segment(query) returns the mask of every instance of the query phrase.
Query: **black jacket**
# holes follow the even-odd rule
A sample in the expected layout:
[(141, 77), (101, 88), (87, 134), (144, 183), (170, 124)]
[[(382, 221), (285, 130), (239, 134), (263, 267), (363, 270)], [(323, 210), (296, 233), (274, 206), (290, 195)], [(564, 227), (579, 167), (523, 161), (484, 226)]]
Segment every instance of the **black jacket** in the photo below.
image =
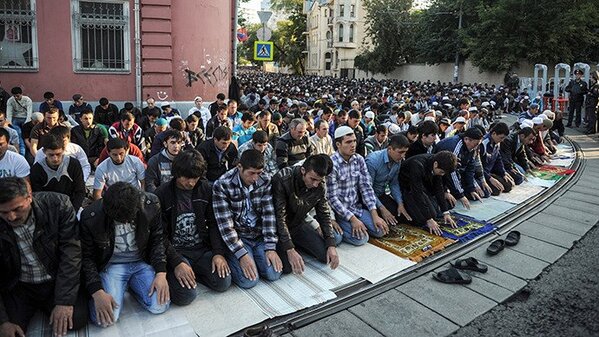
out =
[(566, 92), (570, 93), (570, 101), (575, 101), (579, 102), (584, 100), (584, 95), (587, 93), (588, 89), (587, 83), (581, 79), (582, 80), (572, 79), (568, 84), (565, 89)]
[[(433, 154), (421, 154), (409, 158), (402, 163), (399, 177), (399, 181), (402, 193), (405, 196), (409, 195), (409, 199), (414, 201), (414, 204), (406, 204), (407, 210), (416, 224), (423, 224), (429, 219), (433, 219), (437, 216), (435, 209), (431, 203), (431, 199), (435, 200), (442, 212), (446, 212), (449, 208), (444, 196), (445, 190), (442, 176), (433, 175)], [(418, 208), (420, 212), (409, 212), (414, 208)], [(421, 214), (423, 218), (416, 218), (416, 214)]]
[[(102, 208), (102, 199), (96, 201), (82, 211), (80, 224), (83, 267), (82, 269), (85, 285), (90, 295), (103, 288), (99, 273), (106, 267), (114, 252), (115, 234), (113, 220), (106, 216)], [(144, 193), (142, 210), (137, 214), (135, 222), (136, 230), (136, 244), (145, 261), (152, 265), (156, 272), (166, 272), (166, 258), (159, 200), (154, 194)]]
[(109, 127), (113, 124), (118, 120), (120, 120), (119, 115), (119, 111), (117, 106), (111, 103), (110, 103), (107, 110), (103, 108), (99, 105), (95, 107), (94, 114), (94, 123), (98, 124), (102, 124)]
[[(220, 255), (225, 256), (227, 249), (223, 241), (217, 226), (212, 204), (212, 186), (207, 180), (200, 180), (193, 189), (191, 197), (192, 199), (192, 205), (195, 215), (195, 224), (197, 227), (203, 247), (212, 251), (214, 255)], [(177, 252), (171, 243), (176, 224), (177, 212), (177, 204), (176, 181), (173, 177), (172, 181), (158, 187), (155, 192), (159, 199), (162, 209), (162, 220), (164, 229), (166, 252), (168, 265), (173, 268), (184, 261), (181, 254)]]
[(519, 165), (526, 170), (528, 169), (528, 158), (525, 147), (520, 141), (517, 132), (513, 132), (500, 143), (501, 156), (506, 172), (515, 168), (514, 163)]
[(72, 142), (82, 147), (88, 158), (95, 158), (99, 157), (105, 144), (104, 141), (104, 137), (101, 132), (99, 127), (96, 124), (91, 131), (89, 137), (85, 138), (85, 133), (82, 126), (80, 125), (71, 129), (71, 142)]
[[(424, 145), (420, 139), (417, 139), (416, 141), (411, 144), (410, 145), (408, 150), (406, 154), (406, 159), (415, 156), (415, 155), (424, 154), (428, 153), (428, 150)], [(431, 154), (435, 152), (434, 144), (432, 150)]]
[(42, 191), (47, 191), (61, 193), (69, 197), (74, 209), (78, 211), (82, 204), (86, 194), (86, 188), (81, 165), (77, 159), (73, 157), (65, 157), (65, 160), (69, 160), (67, 171), (70, 178), (62, 176), (59, 183), (55, 178), (48, 182), (48, 175), (40, 163), (36, 163), (31, 167), (30, 178), (32, 190), (35, 192)]
[(307, 214), (314, 208), (316, 212), (316, 219), (320, 225), (327, 247), (335, 246), (335, 239), (333, 235), (333, 230), (330, 217), (330, 210), (326, 196), (325, 182), (321, 183), (317, 188), (307, 189), (301, 177), (301, 166), (284, 168), (275, 174), (272, 179), (272, 187), (277, 225), (277, 231), (279, 238), (278, 243), (285, 251), (295, 247), (289, 232), (293, 233), (295, 229), (302, 225)]
[(206, 178), (211, 182), (215, 181), (228, 170), (233, 168), (237, 161), (238, 153), (237, 148), (231, 143), (227, 149), (224, 152), (220, 161), (216, 149), (214, 142), (214, 139), (210, 139), (200, 144), (198, 150), (202, 155), (207, 164)]
[[(81, 247), (79, 239), (79, 234), (75, 212), (67, 196), (52, 192), (33, 193), (32, 209), (36, 220), (33, 242), (33, 247), (37, 256), (47, 271), (53, 278), (55, 282), (55, 305), (74, 305), (76, 301), (80, 283), (81, 259)], [(16, 235), (9, 224), (0, 218), (0, 324), (9, 321), (4, 305), (1, 293), (9, 291), (18, 283), (21, 269), (21, 260)]]

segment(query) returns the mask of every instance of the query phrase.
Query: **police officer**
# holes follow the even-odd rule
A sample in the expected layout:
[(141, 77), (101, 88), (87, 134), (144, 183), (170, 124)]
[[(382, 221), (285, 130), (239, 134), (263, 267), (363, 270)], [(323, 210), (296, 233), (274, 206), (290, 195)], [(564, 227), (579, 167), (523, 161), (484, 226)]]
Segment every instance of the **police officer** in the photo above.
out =
[(576, 79), (571, 80), (564, 90), (570, 94), (569, 116), (568, 119), (567, 127), (572, 127), (572, 122), (576, 112), (576, 118), (575, 123), (577, 128), (580, 127), (581, 121), (581, 115), (582, 105), (584, 100), (584, 96), (588, 90), (587, 83), (582, 80), (583, 73), (581, 69), (576, 69), (574, 72)]
[(590, 87), (587, 96), (586, 104), (585, 109), (585, 114), (589, 121), (589, 123), (586, 134), (591, 134), (597, 132), (597, 109), (599, 105), (599, 71), (593, 72), (589, 81), (589, 85)]

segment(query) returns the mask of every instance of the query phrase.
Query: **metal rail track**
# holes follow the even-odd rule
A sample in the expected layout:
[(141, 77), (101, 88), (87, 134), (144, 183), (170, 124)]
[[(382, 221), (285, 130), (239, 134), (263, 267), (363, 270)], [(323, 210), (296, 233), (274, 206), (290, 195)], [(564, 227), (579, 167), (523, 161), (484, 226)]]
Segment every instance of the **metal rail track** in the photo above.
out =
[[(349, 308), (408, 282), (433, 270), (447, 263), (456, 257), (466, 254), (473, 250), (494, 240), (500, 235), (504, 234), (541, 211), (538, 207), (551, 204), (579, 180), (586, 163), (584, 159), (584, 154), (576, 142), (566, 138), (577, 153), (577, 156), (571, 167), (577, 172), (567, 178), (561, 180), (545, 192), (523, 204), (517, 206), (508, 212), (499, 215), (491, 220), (499, 229), (494, 232), (474, 239), (464, 244), (455, 244), (415, 265), (391, 277), (376, 284), (372, 284), (365, 280), (358, 280), (336, 290), (337, 299), (287, 315), (268, 320), (257, 325), (269, 325), (274, 332), (281, 335), (297, 329)], [(238, 331), (230, 336), (242, 336), (244, 331)]]

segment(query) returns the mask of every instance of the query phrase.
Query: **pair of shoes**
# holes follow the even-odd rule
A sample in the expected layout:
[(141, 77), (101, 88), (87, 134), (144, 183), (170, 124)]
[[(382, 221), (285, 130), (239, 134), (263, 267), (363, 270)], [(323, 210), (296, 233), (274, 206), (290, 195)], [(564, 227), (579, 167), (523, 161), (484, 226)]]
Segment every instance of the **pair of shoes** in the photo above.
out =
[(253, 328), (249, 328), (244, 331), (243, 337), (276, 337), (276, 336), (268, 326), (264, 325), (265, 326), (261, 326)]
[(472, 278), (468, 274), (462, 273), (453, 267), (449, 267), (451, 268), (432, 274), (433, 278), (438, 281), (443, 283), (450, 284), (469, 284), (472, 282)]
[(493, 241), (487, 249), (487, 254), (492, 255), (496, 255), (503, 250), (505, 246), (515, 246), (519, 242), (521, 234), (517, 231), (510, 231), (507, 236), (505, 240), (500, 239)]

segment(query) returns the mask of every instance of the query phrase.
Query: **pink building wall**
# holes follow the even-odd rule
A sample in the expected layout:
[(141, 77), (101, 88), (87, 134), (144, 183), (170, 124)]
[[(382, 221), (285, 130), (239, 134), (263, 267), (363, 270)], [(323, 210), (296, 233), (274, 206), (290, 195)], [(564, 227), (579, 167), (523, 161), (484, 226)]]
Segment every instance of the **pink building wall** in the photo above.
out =
[[(33, 101), (43, 101), (43, 92), (48, 91), (53, 91), (58, 99), (66, 103), (70, 102), (73, 93), (81, 93), (92, 106), (97, 103), (100, 97), (107, 97), (113, 101), (135, 100), (135, 59), (133, 58), (131, 66), (132, 71), (128, 74), (103, 74), (75, 73), (73, 66), (70, 1), (49, 1), (37, 0), (36, 5), (36, 14), (37, 22), (39, 70), (35, 72), (0, 72), (0, 79), (4, 88), (9, 89), (15, 86), (22, 86), (25, 94), (31, 97)], [(134, 30), (132, 19), (130, 30), (132, 35)], [(134, 51), (133, 40), (131, 38), (131, 50)], [(133, 18), (133, 6), (131, 6), (131, 18)]]
[[(141, 0), (141, 18), (142, 100), (151, 95), (158, 100), (179, 101), (192, 101), (195, 96), (201, 95), (206, 102), (212, 101), (218, 92), (228, 93), (228, 87), (232, 73), (232, 47), (234, 11), (233, 0)], [(102, 97), (107, 97), (112, 101), (135, 101), (136, 95), (135, 68), (135, 26), (134, 1), (130, 1), (130, 31), (131, 69), (128, 74), (109, 74), (75, 73), (73, 69), (71, 14), (70, 0), (55, 1), (36, 0), (39, 70), (34, 72), (0, 72), (1, 85), (8, 89), (14, 86), (22, 86), (26, 95), (39, 102), (43, 100), (43, 93), (49, 90), (54, 92), (57, 98), (68, 104), (73, 93), (81, 93), (93, 106)], [(186, 67), (198, 74), (198, 80), (193, 82), (191, 87), (187, 86)]]

